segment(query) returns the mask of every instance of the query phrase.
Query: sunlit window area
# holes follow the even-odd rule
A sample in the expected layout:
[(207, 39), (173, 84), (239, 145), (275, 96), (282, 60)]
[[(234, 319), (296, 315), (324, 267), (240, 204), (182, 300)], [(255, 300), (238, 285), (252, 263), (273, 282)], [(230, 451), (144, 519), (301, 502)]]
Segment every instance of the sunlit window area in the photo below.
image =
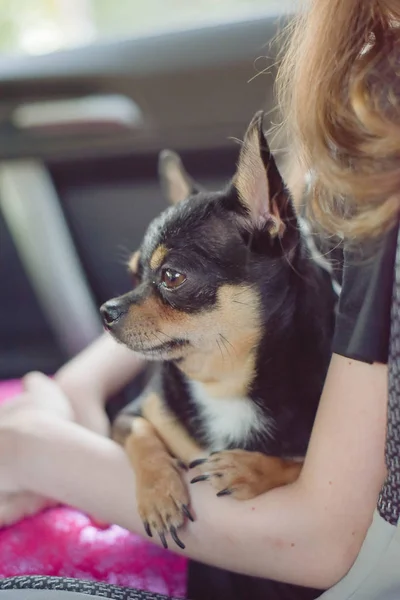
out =
[(197, 28), (203, 26), (247, 20), (276, 13), (278, 15), (290, 11), (297, 4), (296, 0), (195, 0), (110, 0), (0, 0), (0, 52), (4, 54), (44, 54), (62, 49), (86, 45), (100, 41), (112, 40), (129, 37), (140, 37), (168, 31)]

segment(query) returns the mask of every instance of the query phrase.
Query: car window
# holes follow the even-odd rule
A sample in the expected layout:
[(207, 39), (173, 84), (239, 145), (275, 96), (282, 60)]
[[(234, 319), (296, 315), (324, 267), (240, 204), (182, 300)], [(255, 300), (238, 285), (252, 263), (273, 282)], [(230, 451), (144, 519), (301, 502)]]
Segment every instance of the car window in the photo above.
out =
[(0, 54), (45, 54), (62, 49), (87, 45), (92, 43), (129, 37), (141, 37), (168, 31), (170, 32), (210, 25), (253, 19), (258, 16), (279, 15), (294, 10), (297, 0), (197, 0), (193, 2), (188, 0), (0, 0)]

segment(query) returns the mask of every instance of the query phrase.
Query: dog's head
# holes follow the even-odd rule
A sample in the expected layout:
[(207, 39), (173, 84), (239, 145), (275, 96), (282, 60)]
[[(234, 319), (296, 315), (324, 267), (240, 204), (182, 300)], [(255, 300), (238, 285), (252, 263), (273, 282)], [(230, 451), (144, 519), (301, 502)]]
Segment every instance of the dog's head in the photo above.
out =
[(292, 205), (263, 133), (263, 113), (257, 113), (248, 128), (241, 151), (236, 173), (227, 188), (220, 192), (206, 192), (196, 185), (185, 171), (178, 156), (167, 150), (160, 155), (160, 171), (161, 181), (171, 206), (150, 224), (140, 248), (131, 258), (129, 265), (135, 284), (131, 291), (104, 304), (101, 310), (106, 327), (116, 339), (147, 358), (159, 360), (182, 360), (194, 352), (244, 355), (257, 345), (269, 316), (281, 305), (286, 293), (290, 258), (298, 242), (298, 229)]

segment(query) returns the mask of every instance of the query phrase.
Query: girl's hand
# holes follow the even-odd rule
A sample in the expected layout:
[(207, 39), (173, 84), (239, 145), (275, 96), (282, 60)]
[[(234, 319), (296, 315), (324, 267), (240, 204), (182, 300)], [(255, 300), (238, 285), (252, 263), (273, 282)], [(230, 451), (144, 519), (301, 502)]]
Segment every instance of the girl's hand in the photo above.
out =
[(10, 525), (22, 519), (57, 503), (50, 499), (23, 489), (15, 478), (13, 470), (13, 461), (17, 450), (15, 433), (24, 429), (29, 423), (31, 415), (39, 411), (48, 415), (49, 419), (73, 420), (73, 413), (68, 400), (56, 383), (42, 374), (37, 372), (26, 375), (23, 381), (24, 392), (15, 398), (0, 407), (0, 450), (1, 454), (0, 469), (0, 527)]

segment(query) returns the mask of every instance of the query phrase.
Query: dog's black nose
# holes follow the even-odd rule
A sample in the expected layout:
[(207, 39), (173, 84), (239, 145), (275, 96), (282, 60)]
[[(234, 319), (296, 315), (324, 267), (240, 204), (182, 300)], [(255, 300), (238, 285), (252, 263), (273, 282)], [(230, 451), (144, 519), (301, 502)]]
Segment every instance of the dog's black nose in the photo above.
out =
[(110, 300), (101, 306), (100, 311), (104, 322), (107, 327), (111, 326), (120, 319), (122, 315), (126, 313), (126, 308), (119, 302), (115, 300)]

